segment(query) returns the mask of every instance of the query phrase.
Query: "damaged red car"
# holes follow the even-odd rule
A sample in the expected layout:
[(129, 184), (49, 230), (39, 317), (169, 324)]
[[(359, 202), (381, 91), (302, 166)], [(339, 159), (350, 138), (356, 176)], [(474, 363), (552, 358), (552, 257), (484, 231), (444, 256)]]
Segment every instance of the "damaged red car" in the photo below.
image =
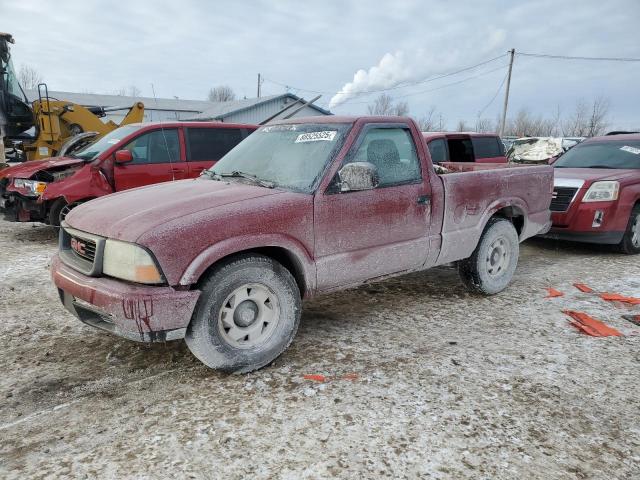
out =
[(254, 125), (230, 124), (215, 122), (157, 122), (141, 124), (132, 124), (118, 128), (95, 142), (68, 156), (28, 162), (0, 170), (0, 211), (6, 220), (22, 222), (42, 222), (57, 226), (74, 207), (89, 200), (123, 190), (157, 183), (196, 177), (218, 160), (256, 129)]
[(413, 119), (397, 117), (335, 117), (291, 119), (258, 129), (199, 178), (126, 191), (88, 202), (71, 211), (62, 226), (59, 252), (52, 261), (52, 277), (64, 306), (84, 323), (139, 342), (185, 339), (192, 353), (206, 365), (232, 372), (248, 372), (269, 364), (289, 346), (297, 330), (304, 298), (456, 261), (461, 280), (471, 291), (489, 295), (502, 291), (510, 283), (518, 262), (519, 242), (549, 229), (553, 170), (550, 166), (477, 165), (446, 163), (436, 174), (424, 139)]
[(623, 134), (591, 138), (579, 144), (560, 157), (553, 165), (555, 172), (554, 198), (551, 204), (553, 226), (546, 237), (565, 240), (612, 245), (625, 254), (640, 254), (640, 134)]

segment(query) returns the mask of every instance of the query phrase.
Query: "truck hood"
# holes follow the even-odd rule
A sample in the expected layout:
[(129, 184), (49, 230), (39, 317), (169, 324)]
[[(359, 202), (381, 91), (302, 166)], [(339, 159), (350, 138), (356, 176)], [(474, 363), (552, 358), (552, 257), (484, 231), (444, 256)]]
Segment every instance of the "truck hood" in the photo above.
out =
[(238, 181), (218, 181), (203, 179), (190, 179), (152, 185), (110, 195), (93, 200), (73, 209), (67, 217), (66, 222), (70, 227), (89, 233), (130, 242), (135, 242), (142, 235), (151, 231), (158, 226), (200, 211), (214, 209), (234, 203), (261, 197), (284, 193), (284, 191), (245, 184)]
[(605, 169), (583, 168), (554, 168), (554, 178), (572, 179), (576, 179), (585, 181), (585, 186), (596, 181), (607, 180), (616, 180), (620, 181), (628, 179), (640, 179), (640, 170), (634, 169)]
[(48, 159), (33, 161), (28, 161), (21, 164), (12, 166), (6, 169), (0, 170), (0, 178), (23, 178), (28, 179), (37, 172), (49, 169), (55, 167), (60, 167), (76, 165), (85, 163), (83, 160), (69, 157), (53, 157)]

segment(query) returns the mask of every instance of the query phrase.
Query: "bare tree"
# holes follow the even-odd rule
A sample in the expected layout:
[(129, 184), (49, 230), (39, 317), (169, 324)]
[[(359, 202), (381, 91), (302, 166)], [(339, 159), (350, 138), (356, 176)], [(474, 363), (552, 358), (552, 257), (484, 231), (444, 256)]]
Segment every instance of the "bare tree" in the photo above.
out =
[(481, 133), (492, 133), (496, 132), (496, 127), (494, 123), (491, 119), (485, 118), (478, 118), (476, 121), (475, 131)]
[(28, 65), (21, 65), (18, 74), (18, 80), (23, 89), (36, 89), (39, 84), (44, 82), (43, 77), (36, 69)]
[(564, 136), (585, 136), (587, 130), (588, 108), (584, 100), (580, 99), (576, 104), (573, 113), (562, 123), (562, 131)]
[(394, 105), (392, 97), (387, 94), (383, 93), (375, 99), (373, 104), (368, 105), (367, 110), (370, 115), (389, 116), (406, 116), (409, 112), (409, 107), (407, 102), (403, 101)]
[(435, 131), (436, 120), (435, 116), (436, 116), (436, 106), (431, 106), (427, 113), (421, 117), (417, 121), (419, 127), (422, 132)]
[(126, 87), (121, 87), (113, 91), (113, 95), (120, 96), (127, 96), (127, 91)]
[(467, 125), (465, 121), (466, 120), (459, 120), (456, 127), (456, 131), (460, 132), (469, 131), (470, 129)]
[(236, 99), (236, 95), (231, 87), (226, 85), (215, 87), (210, 89), (207, 99), (211, 102), (225, 102), (232, 101)]
[(610, 103), (606, 97), (598, 97), (593, 102), (591, 109), (591, 113), (588, 120), (587, 136), (591, 137), (603, 134), (608, 125), (607, 119)]
[(130, 85), (128, 88), (127, 92), (129, 96), (133, 97), (137, 97), (141, 96), (142, 93), (140, 89), (135, 85)]

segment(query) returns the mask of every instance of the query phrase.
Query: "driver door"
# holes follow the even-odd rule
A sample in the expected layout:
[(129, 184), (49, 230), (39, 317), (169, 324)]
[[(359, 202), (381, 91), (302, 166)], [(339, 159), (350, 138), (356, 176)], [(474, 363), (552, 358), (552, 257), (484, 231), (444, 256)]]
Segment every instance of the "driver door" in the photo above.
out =
[(133, 160), (127, 163), (114, 165), (114, 175), (116, 191), (124, 190), (157, 183), (188, 178), (188, 168), (181, 154), (178, 128), (164, 128), (143, 133), (128, 143), (123, 149), (129, 150), (132, 154)]
[(420, 268), (426, 262), (428, 251), (428, 231), (431, 217), (430, 198), (430, 184), (423, 179), (422, 168), (409, 127), (401, 124), (372, 124), (365, 129), (344, 162), (370, 162), (377, 168), (380, 184), (372, 190), (343, 192), (331, 187), (321, 194), (316, 195), (314, 220), (315, 226), (315, 254), (317, 265), (317, 290), (326, 290), (396, 273)]

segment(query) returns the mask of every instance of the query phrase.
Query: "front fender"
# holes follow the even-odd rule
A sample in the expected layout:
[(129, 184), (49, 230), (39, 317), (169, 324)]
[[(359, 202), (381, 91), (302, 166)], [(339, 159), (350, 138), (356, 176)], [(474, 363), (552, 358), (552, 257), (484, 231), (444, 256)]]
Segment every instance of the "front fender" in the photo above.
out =
[(210, 246), (200, 253), (189, 265), (182, 274), (179, 284), (185, 286), (191, 285), (197, 282), (205, 271), (211, 266), (223, 258), (250, 250), (268, 247), (277, 247), (285, 250), (303, 275), (306, 293), (315, 291), (316, 277), (315, 262), (304, 246), (294, 238), (281, 234), (269, 234), (267, 235), (252, 235), (229, 238)]
[(41, 196), (40, 201), (48, 201), (55, 200), (61, 197), (65, 198), (66, 202), (70, 203), (88, 198), (96, 198), (113, 193), (113, 189), (104, 176), (99, 170), (87, 165), (79, 170), (73, 175), (56, 182), (49, 184)]

